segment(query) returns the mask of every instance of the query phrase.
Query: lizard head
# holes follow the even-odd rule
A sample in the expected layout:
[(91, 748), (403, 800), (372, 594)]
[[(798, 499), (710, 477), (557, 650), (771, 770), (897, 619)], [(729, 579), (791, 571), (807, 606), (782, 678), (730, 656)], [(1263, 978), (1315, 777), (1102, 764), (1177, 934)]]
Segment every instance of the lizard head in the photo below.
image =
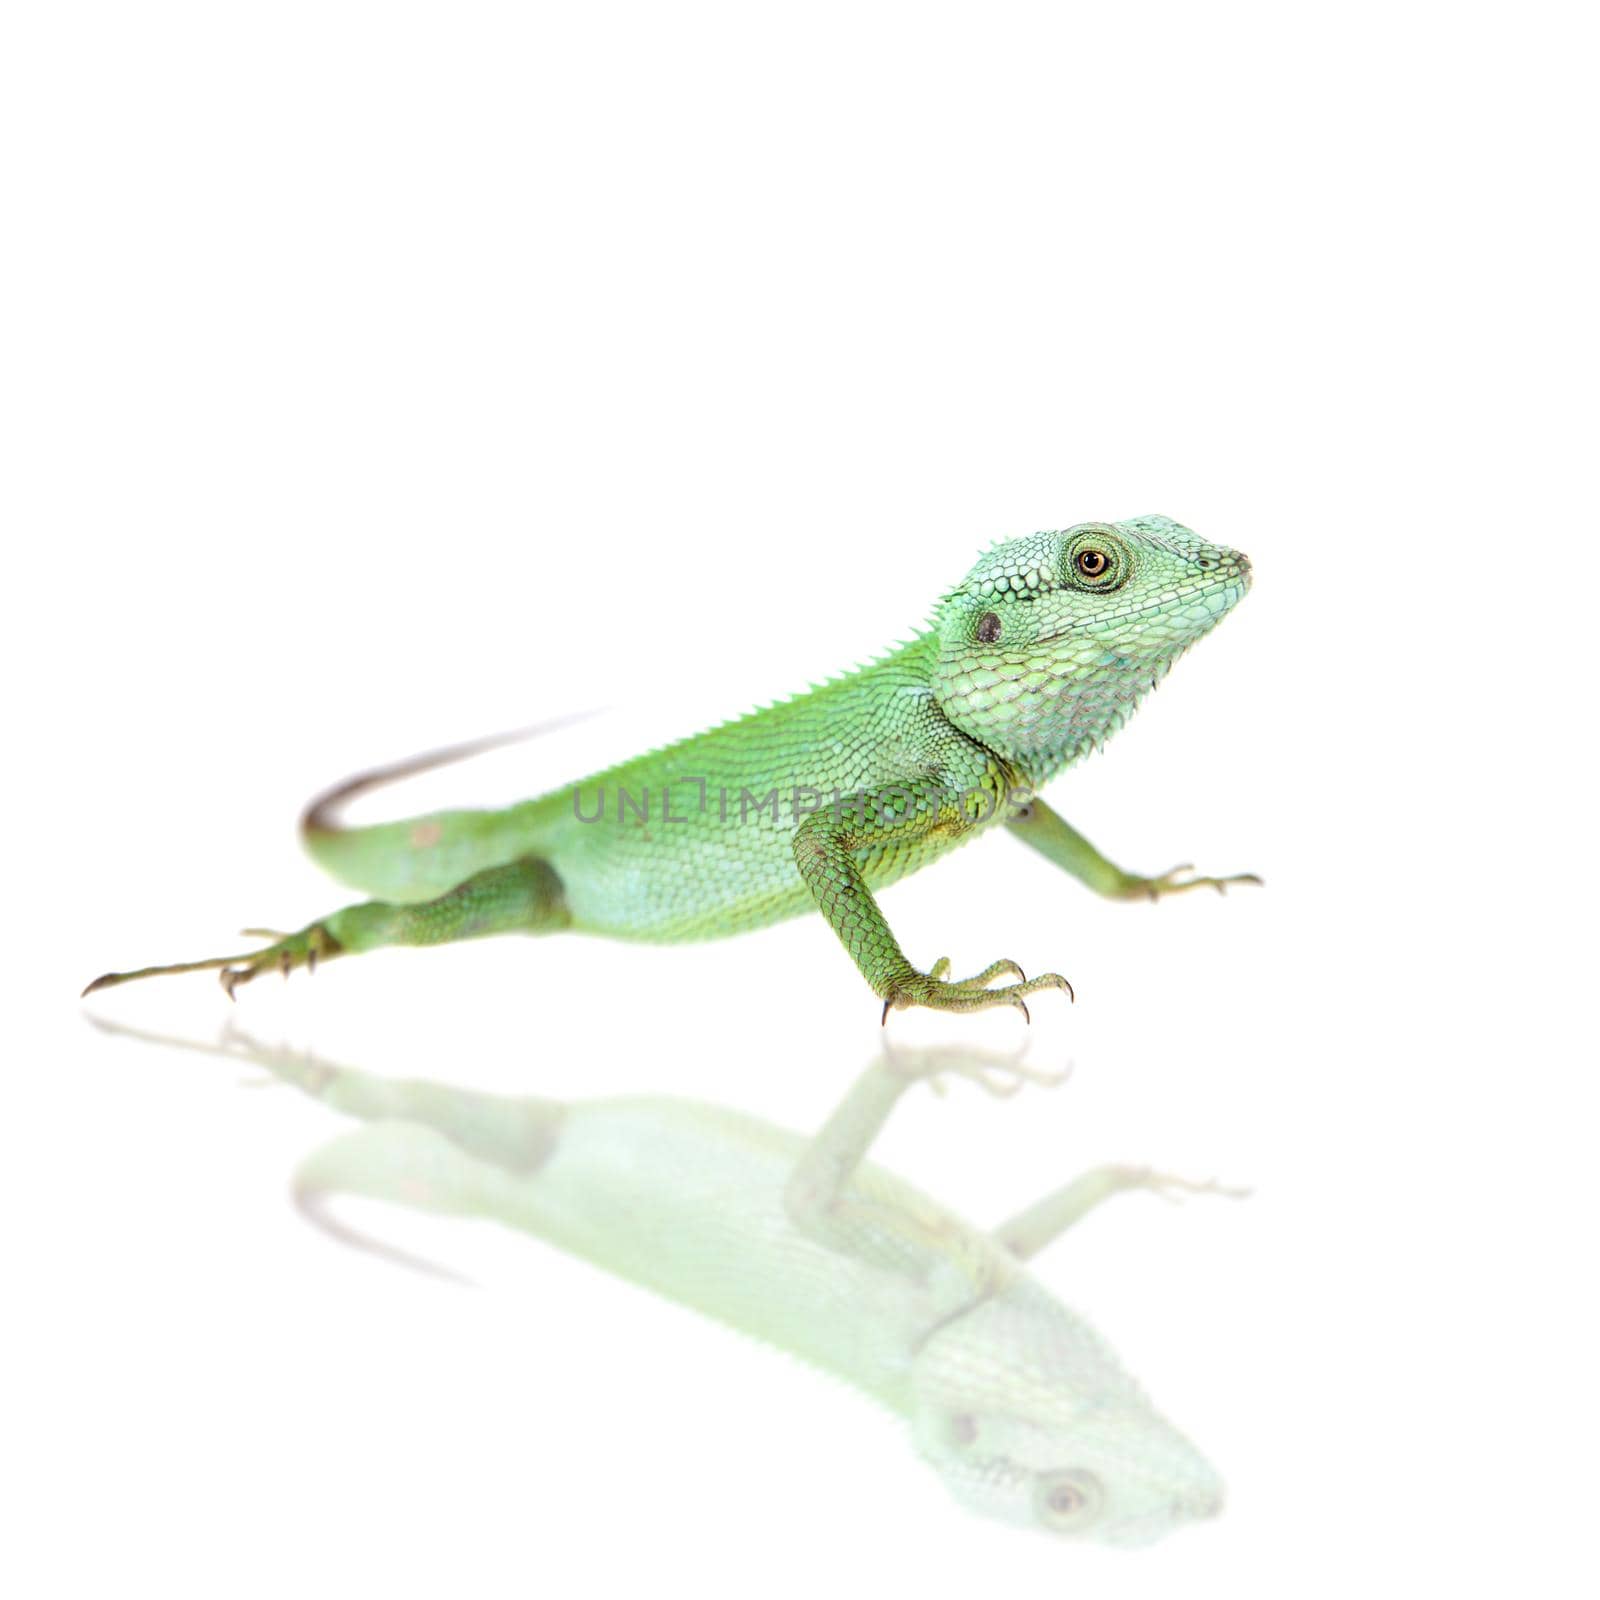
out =
[(1000, 543), (985, 553), (960, 586), (943, 599), (934, 618), (940, 646), (933, 693), (953, 725), (998, 754), (1027, 763), (1063, 764), (1105, 740), (1126, 722), (1141, 695), (1242, 598), (1250, 583), (1250, 562), (1238, 552), (1204, 542), (1168, 517), (1149, 515), (1118, 523), (1095, 522)]
[(1180, 1524), (1214, 1515), (1222, 1508), (1223, 1488), (1216, 1471), (1190, 1442), (1158, 1414), (1097, 1333), (1024, 1277), (938, 1328), (918, 1353), (914, 1370), (914, 1427), (919, 1451), (935, 1466), (959, 1501), (982, 1514), (1064, 1536), (1122, 1545), (1148, 1544)]

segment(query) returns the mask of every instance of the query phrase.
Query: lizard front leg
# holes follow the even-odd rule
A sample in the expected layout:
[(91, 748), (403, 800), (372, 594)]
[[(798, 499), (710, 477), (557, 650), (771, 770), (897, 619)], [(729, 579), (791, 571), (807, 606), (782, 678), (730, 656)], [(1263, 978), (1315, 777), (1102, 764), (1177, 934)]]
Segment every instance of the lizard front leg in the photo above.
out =
[(947, 1212), (867, 1161), (868, 1152), (907, 1089), (920, 1080), (939, 1082), (945, 1074), (968, 1078), (993, 1094), (1008, 1094), (1028, 1082), (1050, 1086), (1065, 1076), (1026, 1069), (1018, 1058), (999, 1058), (964, 1049), (887, 1050), (864, 1070), (802, 1153), (784, 1190), (784, 1207), (791, 1221), (806, 1235), (836, 1251), (923, 1280), (930, 1259), (949, 1265), (969, 1288), (988, 1292), (1010, 1275), (1014, 1257), (977, 1232), (952, 1230)]
[[(908, 789), (861, 796), (806, 817), (794, 833), (793, 848), (797, 866), (821, 911), (884, 1006), (883, 1013), (916, 1005), (947, 1011), (973, 1011), (1001, 1005), (1016, 1006), (1027, 1015), (1025, 996), (1051, 987), (1072, 996), (1071, 984), (1061, 975), (1050, 972), (1028, 980), (1014, 960), (1002, 959), (963, 981), (945, 978), (950, 962), (943, 957), (927, 972), (920, 971), (906, 957), (871, 893), (861, 866), (862, 854), (915, 849), (940, 832), (952, 841), (977, 823), (972, 808), (961, 799), (917, 797)], [(992, 988), (997, 978), (1014, 974), (1020, 981)]]
[(1128, 873), (1100, 853), (1095, 846), (1036, 796), (1006, 822), (1010, 831), (1055, 864), (1070, 873), (1095, 892), (1112, 899), (1151, 899), (1208, 886), (1222, 892), (1232, 883), (1261, 884), (1261, 878), (1248, 872), (1225, 877), (1199, 876), (1187, 865), (1174, 868), (1163, 874), (1151, 877)]
[(1192, 1181), (1146, 1167), (1110, 1165), (1092, 1169), (1047, 1195), (994, 1230), (994, 1240), (1020, 1260), (1030, 1259), (1105, 1201), (1117, 1193), (1145, 1190), (1172, 1201), (1186, 1194), (1213, 1194), (1231, 1198), (1244, 1198), (1250, 1191), (1225, 1186), (1214, 1180)]

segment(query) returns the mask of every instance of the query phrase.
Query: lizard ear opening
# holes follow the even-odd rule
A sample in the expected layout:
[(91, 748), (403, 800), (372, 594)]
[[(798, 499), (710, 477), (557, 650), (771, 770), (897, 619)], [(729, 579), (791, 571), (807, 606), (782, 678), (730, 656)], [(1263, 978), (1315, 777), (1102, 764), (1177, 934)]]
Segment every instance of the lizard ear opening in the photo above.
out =
[(988, 610), (979, 618), (975, 631), (975, 638), (982, 643), (995, 643), (1002, 637), (1003, 625), (997, 613)]

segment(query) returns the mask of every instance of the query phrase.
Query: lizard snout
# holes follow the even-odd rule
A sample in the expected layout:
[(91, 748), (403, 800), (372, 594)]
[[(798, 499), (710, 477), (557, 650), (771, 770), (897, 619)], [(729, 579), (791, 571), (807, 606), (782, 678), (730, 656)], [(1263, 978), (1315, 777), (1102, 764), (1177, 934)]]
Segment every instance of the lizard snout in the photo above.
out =
[(1217, 1517), (1224, 1510), (1225, 1496), (1220, 1488), (1181, 1495), (1173, 1502), (1172, 1511), (1176, 1520), (1203, 1520)]

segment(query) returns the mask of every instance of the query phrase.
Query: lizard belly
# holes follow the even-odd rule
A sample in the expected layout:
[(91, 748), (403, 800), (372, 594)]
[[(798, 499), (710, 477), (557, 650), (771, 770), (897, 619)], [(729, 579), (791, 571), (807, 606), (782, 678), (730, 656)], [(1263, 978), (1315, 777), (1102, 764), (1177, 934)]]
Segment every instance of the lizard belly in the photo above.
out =
[[(672, 942), (742, 932), (816, 909), (793, 860), (794, 831), (810, 814), (835, 810), (848, 819), (851, 797), (910, 797), (940, 786), (941, 754), (967, 747), (950, 732), (917, 675), (901, 661), (894, 661), (586, 779), (547, 799), (537, 847), (561, 877), (574, 929), (627, 938)], [(908, 832), (857, 856), (870, 888), (890, 884), (952, 848), (956, 836)]]
[[(670, 942), (734, 935), (816, 910), (816, 903), (799, 874), (793, 854), (793, 826), (748, 822), (722, 827), (691, 822), (681, 832), (667, 833), (665, 824), (630, 833), (617, 826), (578, 840), (569, 835), (547, 847), (546, 856), (562, 880), (573, 929), (635, 940)], [(868, 884), (873, 890), (889, 885), (954, 847), (958, 840), (942, 837), (909, 839), (890, 848), (861, 852), (858, 857)]]
[[(544, 1164), (518, 1187), (514, 1214), (503, 1219), (632, 1282), (808, 1360), (900, 1409), (912, 1353), (945, 1311), (939, 1260), (902, 1260), (908, 1247), (897, 1237), (862, 1238), (860, 1251), (842, 1250), (802, 1232), (785, 1207), (784, 1190), (805, 1142), (765, 1124), (718, 1108), (666, 1100), (643, 1099), (590, 1103), (569, 1108), (558, 1144)], [(857, 1176), (891, 1205), (902, 1195), (924, 1207), (930, 1203), (882, 1170), (870, 1168)]]

